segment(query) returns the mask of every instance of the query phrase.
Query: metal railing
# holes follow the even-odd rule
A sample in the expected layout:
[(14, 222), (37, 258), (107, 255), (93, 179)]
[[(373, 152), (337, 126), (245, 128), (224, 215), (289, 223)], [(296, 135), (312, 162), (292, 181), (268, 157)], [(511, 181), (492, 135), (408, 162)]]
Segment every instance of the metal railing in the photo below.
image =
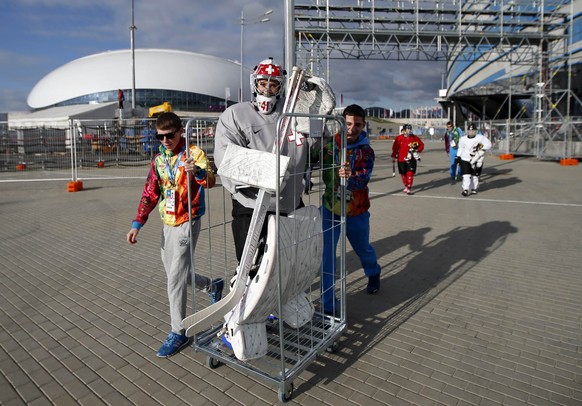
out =
[(535, 157), (539, 159), (556, 160), (567, 158), (582, 158), (582, 118), (568, 117), (559, 121), (547, 121), (536, 124), (528, 120), (521, 121), (511, 120), (500, 120), (482, 121), (477, 123), (482, 132), (488, 136), (493, 143), (492, 152), (502, 154), (510, 154)]
[[(71, 174), (71, 180), (75, 180), (79, 177), (88, 177), (112, 178), (144, 176), (144, 167), (148, 167), (159, 146), (159, 142), (155, 137), (155, 119), (128, 119), (124, 120), (73, 120), (51, 123), (51, 126), (35, 127), (11, 127), (8, 122), (0, 122), (0, 172), (28, 171), (39, 172), (52, 171)], [(191, 139), (212, 159), (213, 153), (213, 139), (217, 118), (183, 118), (183, 124)]]

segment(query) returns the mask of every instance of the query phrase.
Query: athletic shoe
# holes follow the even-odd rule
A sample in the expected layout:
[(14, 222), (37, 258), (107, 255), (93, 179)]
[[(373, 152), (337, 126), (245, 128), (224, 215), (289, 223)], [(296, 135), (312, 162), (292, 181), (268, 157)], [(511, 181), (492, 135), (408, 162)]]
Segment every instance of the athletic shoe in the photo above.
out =
[(231, 350), (233, 349), (232, 345), (226, 336), (226, 334), (222, 334), (221, 336), (221, 340), (225, 346)]
[(369, 277), (368, 282), (367, 288), (367, 292), (370, 294), (374, 294), (378, 292), (380, 287), (380, 273), (376, 274), (376, 275)]
[(410, 189), (407, 187), (403, 189), (403, 193), (409, 194), (410, 193)]
[(450, 185), (455, 185), (456, 183), (456, 182), (455, 178), (451, 178)]
[(277, 316), (273, 315), (274, 314), (269, 314), (271, 315), (267, 316), (267, 321), (272, 322), (274, 322), (278, 320)]
[(212, 285), (214, 285), (214, 290), (208, 293), (212, 304), (216, 303), (221, 300), (222, 296), (222, 292), (224, 287), (224, 281), (220, 278), (212, 280)]
[(412, 195), (413, 193), (411, 189), (412, 188), (408, 188), (407, 192), (405, 192), (409, 195)]
[(467, 196), (469, 195), (469, 191), (467, 190), (463, 190), (462, 194), (463, 196)]
[(478, 193), (476, 189), (472, 189), (471, 192), (472, 195), (476, 195)]
[(190, 343), (190, 338), (184, 335), (179, 334), (172, 332), (170, 332), (165, 341), (156, 354), (159, 358), (167, 358), (173, 356)]

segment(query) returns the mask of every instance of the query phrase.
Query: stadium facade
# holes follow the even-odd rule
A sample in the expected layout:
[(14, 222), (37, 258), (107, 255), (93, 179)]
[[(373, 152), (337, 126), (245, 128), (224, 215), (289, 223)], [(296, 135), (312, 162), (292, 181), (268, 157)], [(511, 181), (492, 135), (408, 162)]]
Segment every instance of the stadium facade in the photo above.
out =
[[(477, 22), (473, 25), (484, 31), (484, 35), (489, 35), (493, 32), (504, 36), (509, 45), (513, 36), (520, 41), (502, 48), (499, 44), (485, 43), (477, 45), (462, 44), (453, 49), (447, 64), (448, 86), (440, 96), (445, 105), (457, 107), (459, 115), (466, 118), (477, 117), (482, 119), (533, 118), (542, 106), (535, 102), (544, 97), (548, 99), (546, 111), (556, 107), (556, 113), (549, 112), (549, 116), (582, 116), (582, 105), (577, 97), (582, 96), (582, 0), (576, 0), (572, 2), (548, 1), (541, 6), (535, 2), (516, 4), (511, 11), (515, 21), (501, 25), (495, 21), (503, 17), (503, 3), (483, 2), (480, 10), (473, 9), (470, 16)], [(541, 30), (545, 30), (546, 40), (536, 47), (531, 46), (530, 39), (540, 35)]]
[[(240, 63), (203, 54), (184, 51), (161, 49), (135, 49), (135, 105), (147, 108), (169, 101), (175, 110), (193, 112), (218, 112), (224, 110), (225, 106), (236, 102), (240, 86)], [(131, 50), (117, 50), (90, 55), (70, 62), (49, 73), (36, 84), (28, 95), (27, 103), (34, 111), (63, 106), (117, 102), (118, 89), (123, 89), (125, 96), (125, 108), (131, 105), (133, 76)], [(248, 81), (244, 81), (245, 94), (248, 94), (249, 85)]]

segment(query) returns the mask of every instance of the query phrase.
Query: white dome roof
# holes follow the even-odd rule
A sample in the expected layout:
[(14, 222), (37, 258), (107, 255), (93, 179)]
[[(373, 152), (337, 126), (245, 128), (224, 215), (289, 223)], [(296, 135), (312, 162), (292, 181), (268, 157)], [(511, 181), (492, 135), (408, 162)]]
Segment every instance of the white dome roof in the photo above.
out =
[[(221, 98), (225, 98), (225, 89), (230, 88), (230, 100), (236, 101), (240, 82), (240, 63), (198, 53), (174, 50), (154, 49), (135, 49), (135, 89), (156, 89), (182, 91), (202, 94)], [(27, 102), (31, 108), (38, 109), (81, 96), (101, 92), (132, 88), (131, 50), (119, 50), (95, 54), (72, 61), (54, 70), (39, 81), (30, 92)], [(249, 88), (247, 70), (245, 70), (246, 80), (242, 79), (246, 94)]]

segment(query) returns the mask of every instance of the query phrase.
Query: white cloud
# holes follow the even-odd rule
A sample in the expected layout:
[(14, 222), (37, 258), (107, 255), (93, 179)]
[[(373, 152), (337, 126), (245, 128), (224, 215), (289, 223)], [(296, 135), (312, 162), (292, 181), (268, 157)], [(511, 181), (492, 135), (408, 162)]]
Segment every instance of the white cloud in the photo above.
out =
[[(75, 59), (95, 53), (130, 47), (131, 2), (114, 0), (14, 0), (3, 4), (3, 24), (0, 28), (0, 37), (9, 40), (0, 42), (0, 65), (3, 73), (0, 77), (2, 110), (22, 109), (28, 93), (39, 80), (51, 71)], [(247, 24), (244, 28), (244, 64), (250, 68), (264, 58), (272, 56), (283, 65), (284, 53), (284, 1), (196, 0), (135, 0), (135, 48), (171, 48), (203, 53), (238, 61), (240, 57), (240, 19), (242, 6)], [(331, 84), (338, 97), (342, 93), (345, 99), (367, 106), (379, 106), (397, 109), (414, 105), (428, 105), (437, 94), (444, 65), (419, 62), (361, 61), (333, 60), (331, 64)], [(269, 9), (273, 9), (269, 22), (254, 24), (249, 23)]]

